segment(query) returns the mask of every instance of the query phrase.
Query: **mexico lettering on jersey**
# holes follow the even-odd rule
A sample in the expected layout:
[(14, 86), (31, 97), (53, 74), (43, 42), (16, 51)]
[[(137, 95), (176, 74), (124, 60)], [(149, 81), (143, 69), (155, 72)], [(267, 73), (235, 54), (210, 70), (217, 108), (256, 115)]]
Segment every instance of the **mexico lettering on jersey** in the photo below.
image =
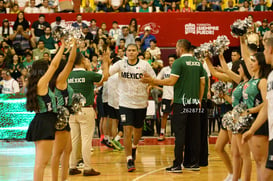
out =
[[(162, 99), (166, 99), (171, 100), (173, 99), (173, 88), (174, 90), (173, 86), (163, 86), (163, 92)], [(157, 76), (157, 79), (165, 79), (170, 77), (171, 71), (171, 67), (169, 66), (167, 66), (163, 68), (162, 69)]]
[(148, 84), (143, 84), (145, 83), (140, 82), (141, 77), (146, 73), (147, 73), (153, 77), (155, 77), (155, 73), (150, 65), (147, 61), (140, 60), (139, 59), (135, 65), (130, 65), (127, 60), (121, 60), (117, 62), (110, 68), (109, 74), (110, 72), (110, 75), (114, 75), (115, 73), (119, 73), (119, 87), (118, 85), (119, 93), (119, 106), (136, 109), (146, 108), (148, 104), (148, 99), (147, 88)]
[(269, 134), (269, 140), (273, 140), (273, 110), (272, 112), (273, 108), (273, 72), (272, 70), (268, 77), (267, 82), (267, 93), (268, 109), (268, 118)]

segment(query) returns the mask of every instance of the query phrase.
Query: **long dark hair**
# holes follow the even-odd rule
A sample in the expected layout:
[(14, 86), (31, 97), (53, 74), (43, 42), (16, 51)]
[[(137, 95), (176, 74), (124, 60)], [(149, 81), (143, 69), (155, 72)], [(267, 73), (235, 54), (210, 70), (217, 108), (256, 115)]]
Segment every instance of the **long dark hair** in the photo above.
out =
[(62, 71), (66, 65), (66, 60), (61, 60), (61, 61), (58, 68), (55, 72), (49, 84), (50, 89), (54, 92), (54, 90), (56, 86), (56, 81), (58, 77), (58, 76)]
[[(4, 34), (5, 28), (9, 29), (8, 30), (7, 35), (10, 35), (10, 28), (9, 21), (6, 19), (5, 18), (2, 22), (2, 37)], [(7, 22), (8, 23), (7, 27), (4, 26), (4, 22)]]
[(265, 57), (263, 52), (258, 52), (253, 55), (256, 57), (256, 58), (258, 62), (258, 64), (260, 67), (259, 74), (259, 78), (267, 78), (269, 74), (271, 71), (271, 65), (267, 64), (266, 65)]
[(30, 71), (30, 73), (28, 79), (27, 91), (26, 95), (27, 99), (26, 107), (28, 111), (32, 111), (39, 112), (40, 108), (38, 103), (37, 94), (37, 86), (38, 82), (40, 79), (46, 72), (48, 68), (48, 64), (47, 61), (42, 60), (38, 60), (34, 62)]
[(244, 73), (248, 80), (251, 79), (251, 76), (246, 66), (245, 61), (241, 60), (239, 60), (240, 62), (241, 67), (242, 66)]
[[(135, 22), (135, 26), (134, 26), (136, 33), (138, 29), (138, 27), (137, 20), (134, 18), (133, 17), (130, 21), (129, 25), (131, 26), (132, 22), (134, 21)], [(129, 31), (131, 31), (130, 28)]]

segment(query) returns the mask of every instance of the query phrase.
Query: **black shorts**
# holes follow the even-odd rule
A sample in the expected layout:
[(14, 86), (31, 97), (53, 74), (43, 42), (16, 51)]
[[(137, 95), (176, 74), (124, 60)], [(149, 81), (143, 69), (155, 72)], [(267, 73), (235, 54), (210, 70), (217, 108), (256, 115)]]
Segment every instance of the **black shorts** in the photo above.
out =
[(162, 99), (162, 104), (161, 102), (162, 106), (161, 104), (162, 112), (165, 113), (171, 113), (172, 109), (171, 100), (166, 99)]
[(111, 109), (107, 102), (105, 103), (103, 103), (103, 113), (102, 117), (108, 117), (110, 114)]
[(269, 143), (268, 152), (268, 156), (266, 164), (266, 168), (273, 170), (273, 140), (270, 140)]
[(120, 116), (121, 118), (121, 122), (123, 126), (128, 126), (126, 125), (132, 126), (136, 128), (142, 128), (144, 124), (144, 122), (146, 115), (147, 108), (140, 109), (136, 109), (121, 107), (119, 107)]
[(108, 104), (109, 108), (109, 118), (114, 119), (120, 120), (120, 117), (119, 110), (114, 108), (115, 107), (113, 107), (109, 105)]
[[(255, 135), (259, 135), (268, 136), (269, 134), (268, 121), (267, 121), (253, 134)], [(254, 114), (251, 116), (253, 116), (255, 120), (258, 114)]]

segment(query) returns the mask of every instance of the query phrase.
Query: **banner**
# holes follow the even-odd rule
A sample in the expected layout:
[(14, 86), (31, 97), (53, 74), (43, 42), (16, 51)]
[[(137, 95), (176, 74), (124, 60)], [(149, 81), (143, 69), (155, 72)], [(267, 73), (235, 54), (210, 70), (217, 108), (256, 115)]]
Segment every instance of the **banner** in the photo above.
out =
[[(82, 18), (89, 24), (91, 19), (96, 19), (98, 27), (103, 23), (106, 23), (108, 31), (112, 28), (112, 22), (117, 21), (120, 26), (128, 25), (132, 17), (135, 18), (140, 26), (140, 32), (143, 33), (143, 31), (146, 26), (150, 26), (152, 29), (151, 33), (155, 35), (159, 47), (175, 47), (178, 39), (187, 39), (192, 42), (193, 45), (198, 46), (205, 42), (216, 39), (218, 35), (226, 35), (230, 39), (231, 45), (229, 46), (239, 46), (239, 39), (233, 38), (230, 33), (231, 31), (230, 27), (236, 19), (243, 19), (250, 14), (253, 15), (254, 21), (258, 21), (262, 22), (263, 19), (267, 18), (269, 22), (273, 21), (273, 12), (205, 12), (183, 13), (160, 13), (83, 13)], [(64, 20), (66, 24), (70, 24), (76, 20), (76, 13), (56, 13), (52, 14), (46, 14), (46, 20), (50, 23), (54, 22), (56, 17), (59, 16)], [(17, 15), (11, 14), (5, 14), (0, 17), (1, 22), (5, 17), (11, 21), (11, 25), (16, 19)], [(39, 14), (25, 14), (26, 19), (32, 23), (38, 19)]]

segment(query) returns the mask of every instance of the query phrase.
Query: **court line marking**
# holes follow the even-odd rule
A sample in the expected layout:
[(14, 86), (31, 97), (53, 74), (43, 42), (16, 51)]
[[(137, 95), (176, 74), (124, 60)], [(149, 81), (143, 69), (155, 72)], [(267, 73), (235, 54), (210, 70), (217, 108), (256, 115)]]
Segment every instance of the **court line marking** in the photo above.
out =
[(162, 170), (166, 169), (166, 167), (161, 168), (156, 170), (151, 171), (147, 173), (137, 177), (138, 178), (136, 178), (131, 181), (136, 181), (142, 178), (147, 176), (148, 175), (155, 173)]

